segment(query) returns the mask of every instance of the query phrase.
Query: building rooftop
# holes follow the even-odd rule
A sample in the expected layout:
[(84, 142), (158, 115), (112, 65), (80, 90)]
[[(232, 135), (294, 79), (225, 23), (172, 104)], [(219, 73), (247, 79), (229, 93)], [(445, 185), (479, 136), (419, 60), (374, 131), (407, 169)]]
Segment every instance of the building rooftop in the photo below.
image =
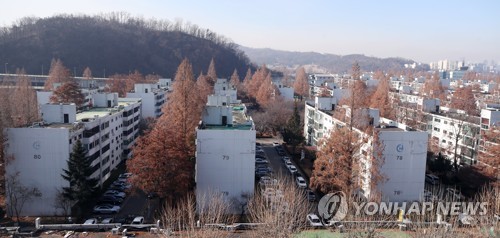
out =
[(84, 111), (81, 112), (76, 114), (76, 119), (77, 121), (81, 121), (82, 119), (95, 118), (104, 117), (113, 113), (118, 112), (118, 110), (117, 109), (109, 108), (91, 108), (91, 109)]
[(201, 124), (199, 128), (201, 129), (218, 130), (252, 130), (254, 127), (253, 121), (251, 117), (247, 116), (246, 111), (246, 107), (242, 104), (233, 104), (228, 107), (232, 107), (232, 124), (228, 123), (228, 125), (213, 125)]

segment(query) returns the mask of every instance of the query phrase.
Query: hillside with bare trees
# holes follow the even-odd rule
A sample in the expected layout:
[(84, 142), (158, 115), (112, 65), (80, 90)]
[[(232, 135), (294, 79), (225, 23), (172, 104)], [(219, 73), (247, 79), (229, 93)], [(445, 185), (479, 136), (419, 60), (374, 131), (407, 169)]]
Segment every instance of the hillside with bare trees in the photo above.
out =
[(116, 74), (128, 74), (137, 70), (145, 74), (156, 74), (165, 77), (173, 77), (178, 66), (184, 58), (189, 59), (193, 66), (193, 72), (199, 72), (206, 69), (212, 58), (217, 62), (218, 77), (230, 77), (235, 69), (242, 74), (241, 79), (250, 66), (250, 62), (244, 53), (240, 50), (228, 39), (210, 30), (179, 20), (172, 22), (167, 20), (147, 19), (132, 17), (128, 13), (116, 12), (93, 16), (77, 15), (61, 15), (45, 18), (37, 18), (27, 17), (19, 20), (11, 26), (0, 28), (0, 60), (8, 72), (14, 73), (17, 68), (24, 68), (27, 74), (48, 74), (52, 59), (57, 58), (62, 60), (71, 73), (77, 76), (82, 76), (86, 67), (92, 68), (93, 77), (101, 77)]

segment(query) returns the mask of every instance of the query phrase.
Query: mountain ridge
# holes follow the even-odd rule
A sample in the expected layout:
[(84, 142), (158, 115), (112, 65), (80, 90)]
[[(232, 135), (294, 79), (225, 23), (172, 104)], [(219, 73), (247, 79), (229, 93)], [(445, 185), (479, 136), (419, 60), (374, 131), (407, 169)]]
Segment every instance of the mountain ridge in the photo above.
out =
[[(325, 68), (334, 73), (342, 73), (349, 72), (353, 63), (357, 60), (362, 70), (367, 71), (386, 70), (400, 70), (405, 68), (405, 64), (420, 64), (416, 61), (399, 57), (380, 58), (371, 56), (366, 56), (362, 54), (339, 55), (327, 53), (321, 53), (312, 51), (306, 52), (277, 50), (269, 48), (254, 48), (242, 46), (240, 44), (239, 48), (249, 57), (251, 61), (257, 64), (263, 64), (282, 65), (290, 67), (311, 64), (315, 64)], [(420, 67), (424, 68), (429, 67), (423, 63)]]

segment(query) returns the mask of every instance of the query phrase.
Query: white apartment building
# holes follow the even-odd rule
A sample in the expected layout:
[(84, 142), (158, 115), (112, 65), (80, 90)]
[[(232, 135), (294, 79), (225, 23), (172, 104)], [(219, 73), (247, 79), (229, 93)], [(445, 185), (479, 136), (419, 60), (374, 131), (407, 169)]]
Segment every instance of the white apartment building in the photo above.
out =
[[(379, 132), (379, 138), (382, 143), (381, 148), (384, 148), (381, 155), (385, 162), (381, 166), (380, 170), (387, 180), (379, 184), (378, 187), (382, 194), (382, 198), (387, 201), (406, 201), (419, 200), (424, 189), (427, 146), (428, 136), (427, 132), (421, 132), (415, 131), (405, 125), (394, 122), (384, 118), (380, 118), (378, 109), (362, 109), (360, 118), (366, 118), (366, 122), (358, 122), (358, 125), (374, 127), (374, 131)], [(305, 109), (305, 123), (304, 134), (307, 144), (321, 146), (320, 140), (329, 135), (336, 128), (345, 126), (345, 123), (334, 117), (335, 102), (334, 98), (320, 98), (316, 97), (314, 104), (311, 102), (306, 102)], [(379, 156), (374, 152), (372, 142), (373, 136), (355, 128), (355, 131), (368, 140), (360, 149), (362, 167), (365, 168), (359, 177), (363, 195), (369, 197), (372, 192), (369, 185), (371, 180), (370, 170), (371, 166), (370, 162), (363, 155), (372, 155)], [(346, 118), (349, 118), (350, 110), (346, 110)]]
[(164, 86), (163, 88), (160, 83), (153, 84), (134, 84), (134, 92), (128, 92), (126, 98), (142, 98), (141, 111), (142, 115), (141, 115), (143, 119), (150, 117), (151, 118), (156, 118), (160, 117), (163, 113), (162, 108), (165, 103), (166, 99), (167, 90)]
[(219, 95), (230, 96), (231, 100), (237, 100), (237, 90), (232, 87), (232, 86), (227, 79), (223, 78), (218, 78), (214, 85), (214, 95)]
[[(63, 215), (64, 210), (56, 204), (56, 197), (63, 187), (68, 187), (69, 183), (62, 178), (63, 169), (67, 169), (67, 163), (74, 144), (78, 139), (82, 142), (88, 157), (92, 162), (92, 178), (98, 179), (100, 186), (108, 179), (112, 170), (128, 156), (129, 150), (137, 134), (140, 112), (140, 99), (121, 101), (116, 93), (94, 94), (93, 101), (94, 108), (77, 113), (75, 104), (45, 104), (41, 106), (41, 110), (43, 121), (24, 128), (9, 128), (5, 130), (8, 140), (5, 152), (5, 156), (11, 156), (15, 159), (8, 163), (6, 167), (6, 175), (18, 174), (19, 182), (25, 186), (38, 188), (43, 195), (25, 203), (21, 216), (44, 216)], [(125, 122), (129, 122), (131, 124), (126, 127)]]
[(256, 133), (254, 124), (252, 118), (246, 114), (246, 107), (240, 103), (231, 103), (231, 97), (226, 95), (211, 95), (202, 115), (202, 119), (196, 131), (196, 194), (197, 204), (202, 204), (210, 199), (210, 194), (217, 193), (222, 193), (227, 202), (231, 202), (235, 206), (232, 211), (236, 214), (241, 213), (240, 208), (240, 204), (245, 202), (249, 197), (253, 195), (255, 179), (255, 151)]
[[(383, 164), (380, 168), (380, 173), (384, 175), (387, 180), (379, 184), (376, 188), (380, 190), (383, 201), (399, 202), (420, 200), (424, 191), (428, 136), (427, 132), (422, 132), (410, 130), (406, 125), (395, 122), (381, 117), (380, 126), (374, 128), (377, 132), (383, 148), (381, 158), (383, 158)], [(368, 197), (371, 195), (370, 180), (370, 173), (366, 172), (361, 174), (364, 195)], [(373, 153), (372, 139), (362, 147), (362, 154), (368, 154)], [(366, 158), (363, 160), (366, 171), (370, 171), (371, 165)]]

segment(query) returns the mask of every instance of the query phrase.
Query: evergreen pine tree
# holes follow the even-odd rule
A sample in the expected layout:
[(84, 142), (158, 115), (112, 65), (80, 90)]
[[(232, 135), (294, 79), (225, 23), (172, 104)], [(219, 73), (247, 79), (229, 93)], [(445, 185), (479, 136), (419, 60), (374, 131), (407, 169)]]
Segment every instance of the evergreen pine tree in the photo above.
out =
[(68, 165), (68, 169), (64, 169), (62, 177), (69, 182), (69, 187), (63, 187), (63, 196), (67, 199), (73, 201), (77, 201), (83, 204), (87, 204), (92, 198), (96, 191), (96, 188), (99, 182), (95, 179), (90, 178), (92, 173), (91, 168), (91, 162), (85, 155), (85, 151), (79, 139), (73, 147), (73, 149), (69, 159), (67, 163)]

